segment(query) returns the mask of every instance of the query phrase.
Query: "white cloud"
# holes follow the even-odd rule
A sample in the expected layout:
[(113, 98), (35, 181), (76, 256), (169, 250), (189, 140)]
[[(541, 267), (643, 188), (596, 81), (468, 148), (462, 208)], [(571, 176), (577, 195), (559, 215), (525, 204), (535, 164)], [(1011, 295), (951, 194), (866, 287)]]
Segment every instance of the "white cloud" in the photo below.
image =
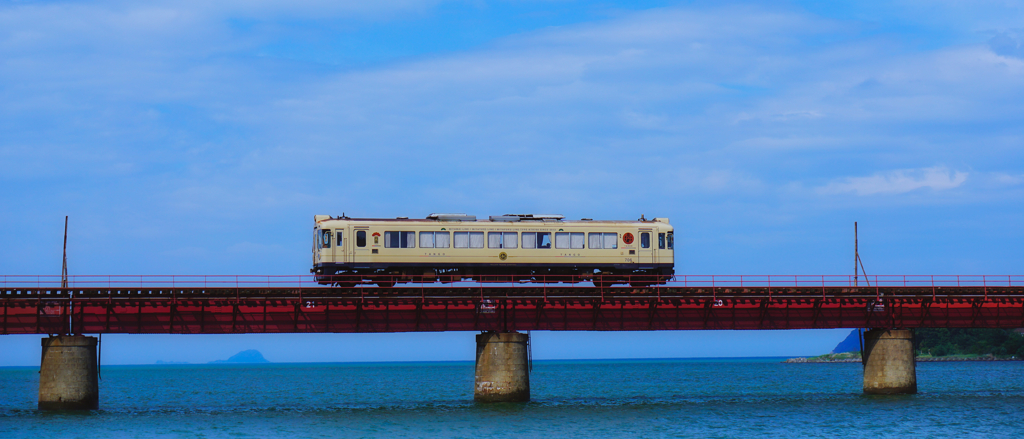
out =
[(946, 190), (959, 187), (968, 179), (968, 172), (952, 171), (944, 167), (927, 168), (896, 170), (863, 177), (850, 177), (837, 180), (817, 189), (818, 193), (829, 194), (854, 193), (858, 195), (895, 194), (900, 194), (926, 188), (937, 191)]
[(758, 149), (772, 151), (785, 151), (843, 149), (849, 144), (849, 139), (840, 137), (821, 137), (815, 136), (813, 137), (751, 137), (737, 141), (734, 145), (736, 150), (753, 150)]
[(813, 110), (795, 110), (793, 111), (786, 111), (781, 113), (760, 115), (750, 114), (744, 112), (737, 115), (736, 120), (737, 123), (752, 120), (760, 119), (779, 122), (795, 121), (805, 119), (818, 119), (826, 116), (819, 111)]
[(1024, 174), (1015, 175), (1004, 173), (995, 172), (989, 175), (991, 179), (998, 184), (1003, 185), (1018, 185), (1024, 183)]

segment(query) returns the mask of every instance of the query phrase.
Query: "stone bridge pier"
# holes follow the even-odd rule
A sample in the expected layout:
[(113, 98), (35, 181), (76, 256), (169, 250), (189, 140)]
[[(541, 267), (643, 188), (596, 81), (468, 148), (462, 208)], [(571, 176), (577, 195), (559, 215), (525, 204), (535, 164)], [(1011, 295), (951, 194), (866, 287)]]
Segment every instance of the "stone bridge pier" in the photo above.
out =
[(93, 410), (98, 408), (97, 338), (86, 336), (52, 336), (42, 339), (42, 351), (39, 382), (38, 410)]
[(529, 335), (516, 332), (497, 332), (489, 331), (477, 335), (474, 400), (480, 402), (525, 402), (530, 400), (529, 365), (528, 349)]
[(917, 394), (916, 369), (915, 354), (912, 329), (872, 329), (864, 332), (863, 349), (862, 355), (864, 368), (863, 375), (863, 389), (865, 394)]

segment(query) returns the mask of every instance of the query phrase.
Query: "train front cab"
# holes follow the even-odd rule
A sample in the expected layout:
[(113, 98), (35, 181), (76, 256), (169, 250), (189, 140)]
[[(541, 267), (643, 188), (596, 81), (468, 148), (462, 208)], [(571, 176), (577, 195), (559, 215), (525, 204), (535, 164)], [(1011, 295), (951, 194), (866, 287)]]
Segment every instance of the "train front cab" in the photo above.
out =
[(318, 222), (314, 230), (313, 269), (310, 269), (319, 284), (331, 284), (340, 281), (339, 277), (335, 275), (335, 271), (339, 265), (347, 264), (352, 257), (349, 253), (351, 245), (346, 228), (342, 225), (338, 225), (333, 228), (331, 224)]

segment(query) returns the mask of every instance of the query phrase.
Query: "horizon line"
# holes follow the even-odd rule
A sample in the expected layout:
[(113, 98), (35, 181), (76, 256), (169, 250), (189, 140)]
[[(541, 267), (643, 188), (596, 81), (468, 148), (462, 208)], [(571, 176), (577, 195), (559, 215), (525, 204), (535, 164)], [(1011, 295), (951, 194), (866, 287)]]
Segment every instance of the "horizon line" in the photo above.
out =
[[(216, 360), (209, 362), (197, 363), (183, 362), (147, 363), (123, 364), (102, 364), (101, 366), (179, 366), (185, 365), (192, 366), (219, 366), (250, 365), (283, 365), (338, 364), (411, 364), (434, 363), (472, 363), (476, 360), (411, 360), (389, 361), (343, 361), (313, 362), (226, 362), (222, 360)], [(551, 359), (533, 360), (533, 362), (558, 362), (569, 361), (588, 362), (611, 361), (658, 361), (681, 360), (739, 360), (762, 359), (782, 359), (797, 358), (793, 356), (737, 356), (735, 357), (666, 357), (644, 358), (600, 358), (578, 359)], [(37, 366), (15, 366), (0, 366), (0, 369), (9, 368), (16, 368), (39, 367)]]

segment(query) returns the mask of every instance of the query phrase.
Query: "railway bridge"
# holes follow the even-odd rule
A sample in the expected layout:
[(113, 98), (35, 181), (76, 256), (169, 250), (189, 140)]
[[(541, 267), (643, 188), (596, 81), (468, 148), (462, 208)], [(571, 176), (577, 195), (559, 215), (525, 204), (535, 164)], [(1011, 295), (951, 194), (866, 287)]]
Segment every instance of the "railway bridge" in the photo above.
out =
[[(642, 287), (608, 286), (593, 277), (563, 276), (463, 280), (439, 278), (359, 279), (367, 284), (344, 287), (322, 286), (311, 276), (70, 276), (2, 276), (0, 334), (50, 334), (42, 342), (39, 409), (94, 408), (98, 407), (97, 338), (85, 334), (120, 333), (175, 333), (179, 334), (458, 331), (477, 331), (475, 400), (484, 401), (529, 401), (529, 330), (613, 331), (715, 329), (720, 330), (841, 328), (869, 328), (863, 338), (865, 393), (913, 393), (917, 391), (912, 329), (926, 327), (971, 328), (1024, 328), (1024, 276), (832, 276), (680, 275), (663, 284)], [(371, 283), (396, 286), (383, 288)]]

